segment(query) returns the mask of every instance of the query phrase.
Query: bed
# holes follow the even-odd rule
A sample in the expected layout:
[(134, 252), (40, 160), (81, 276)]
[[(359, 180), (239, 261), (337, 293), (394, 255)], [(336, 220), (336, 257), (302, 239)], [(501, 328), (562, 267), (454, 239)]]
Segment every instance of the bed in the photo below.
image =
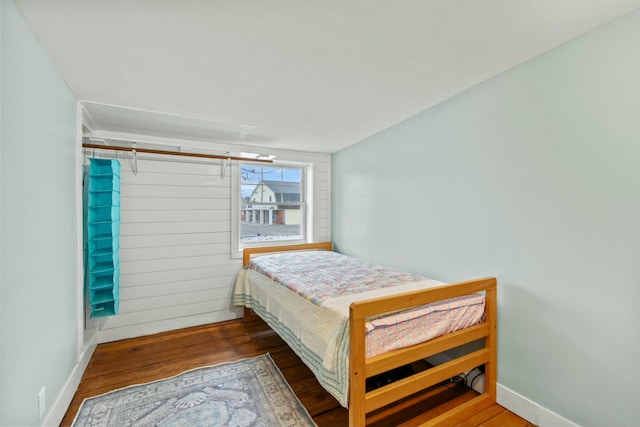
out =
[[(458, 422), (496, 402), (497, 321), (496, 298), (497, 283), (495, 277), (448, 284), (372, 264), (332, 252), (331, 242), (287, 246), (248, 248), (244, 250), (243, 269), (237, 279), (233, 303), (244, 306), (245, 319), (260, 317), (283, 338), (313, 372), (325, 389), (349, 410), (349, 426), (364, 426), (369, 413), (476, 367), (485, 366), (485, 391), (474, 398), (430, 420), (424, 426)], [(367, 388), (367, 379), (477, 340), (484, 340), (483, 347), (447, 362), (372, 390)], [(331, 273), (332, 268), (345, 268)]]

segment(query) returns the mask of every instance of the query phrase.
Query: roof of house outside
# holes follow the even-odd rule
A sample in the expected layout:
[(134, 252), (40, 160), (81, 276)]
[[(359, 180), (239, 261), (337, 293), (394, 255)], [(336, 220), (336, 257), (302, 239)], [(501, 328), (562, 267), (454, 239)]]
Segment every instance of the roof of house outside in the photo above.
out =
[[(301, 201), (301, 186), (300, 182), (295, 182), (268, 180), (258, 183), (248, 199), (251, 200), (258, 190), (261, 184), (268, 188), (276, 195), (276, 199), (272, 202), (279, 203), (295, 203)], [(260, 202), (254, 201), (254, 203), (260, 203)], [(266, 201), (261, 202), (266, 203)]]
[(293, 194), (301, 194), (301, 186), (300, 182), (296, 182), (278, 181), (265, 180), (262, 185), (266, 186), (276, 193)]

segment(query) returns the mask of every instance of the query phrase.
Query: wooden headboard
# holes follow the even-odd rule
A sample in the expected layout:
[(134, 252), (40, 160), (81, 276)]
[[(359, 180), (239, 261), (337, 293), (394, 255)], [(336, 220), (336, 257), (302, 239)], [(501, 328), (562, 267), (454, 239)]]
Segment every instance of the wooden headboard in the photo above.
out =
[(308, 250), (323, 250), (332, 251), (332, 242), (321, 242), (319, 243), (315, 243), (292, 245), (271, 246), (259, 247), (245, 248), (243, 252), (243, 267), (245, 267), (249, 262), (252, 255), (257, 254), (271, 253), (287, 251)]

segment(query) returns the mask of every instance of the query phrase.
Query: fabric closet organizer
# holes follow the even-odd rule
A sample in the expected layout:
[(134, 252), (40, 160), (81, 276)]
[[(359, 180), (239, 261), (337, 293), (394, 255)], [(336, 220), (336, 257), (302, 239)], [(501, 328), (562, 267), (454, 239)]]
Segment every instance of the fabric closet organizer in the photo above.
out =
[(88, 176), (85, 182), (86, 196), (85, 220), (86, 244), (85, 271), (91, 309), (91, 317), (102, 317), (117, 314), (119, 307), (119, 275), (120, 271), (119, 258), (120, 214), (120, 164), (118, 160), (98, 159), (91, 158), (89, 166)]

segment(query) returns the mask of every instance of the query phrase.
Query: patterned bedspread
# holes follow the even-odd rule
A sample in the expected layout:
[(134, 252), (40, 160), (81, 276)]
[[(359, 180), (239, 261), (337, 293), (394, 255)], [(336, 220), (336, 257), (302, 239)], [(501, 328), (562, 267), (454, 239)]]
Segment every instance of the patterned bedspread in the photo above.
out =
[[(348, 398), (348, 321), (349, 305), (355, 301), (444, 285), (444, 283), (370, 263), (334, 252), (319, 251), (277, 253), (255, 257), (239, 275), (234, 294), (234, 304), (252, 308), (279, 334), (310, 368), (324, 387), (346, 408)], [(368, 357), (427, 340), (480, 322), (484, 311), (484, 295), (478, 294), (439, 302), (370, 319), (367, 323), (366, 353)]]
[(334, 298), (396, 286), (400, 284), (425, 280), (424, 277), (369, 263), (359, 259), (328, 251), (306, 251), (308, 252), (274, 254), (256, 258), (249, 264), (248, 268), (263, 274), (278, 283), (296, 293), (305, 299), (317, 305), (330, 298)]

